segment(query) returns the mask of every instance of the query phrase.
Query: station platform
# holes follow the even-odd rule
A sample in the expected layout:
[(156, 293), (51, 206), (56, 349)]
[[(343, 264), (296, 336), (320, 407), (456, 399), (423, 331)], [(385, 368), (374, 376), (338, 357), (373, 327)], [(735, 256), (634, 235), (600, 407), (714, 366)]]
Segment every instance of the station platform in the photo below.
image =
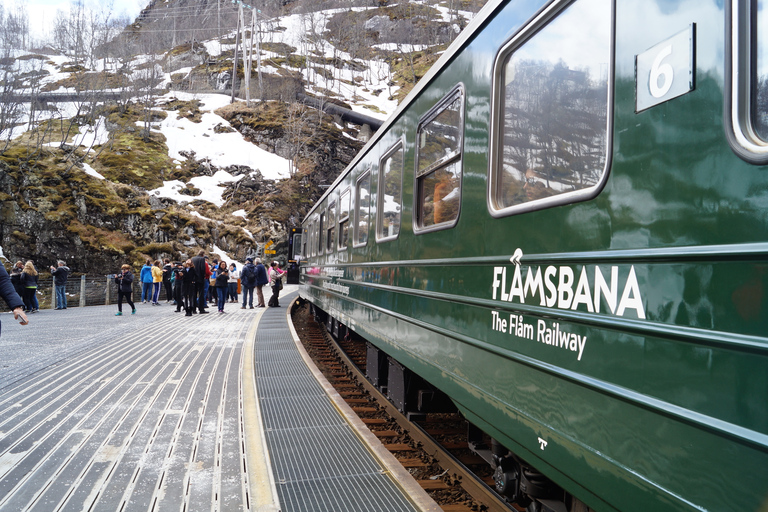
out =
[(9, 313), (1, 315), (0, 360), (0, 511), (243, 511), (436, 511), (440, 509), (356, 417), (308, 359), (289, 321), (289, 306), (296, 293), (296, 286), (285, 286), (279, 308), (240, 309), (240, 304), (227, 303), (223, 315), (212, 306), (209, 314), (186, 317), (171, 305), (137, 304), (137, 314), (115, 317), (116, 306), (97, 306), (56, 311), (48, 310), (31, 315), (28, 326), (20, 326)]

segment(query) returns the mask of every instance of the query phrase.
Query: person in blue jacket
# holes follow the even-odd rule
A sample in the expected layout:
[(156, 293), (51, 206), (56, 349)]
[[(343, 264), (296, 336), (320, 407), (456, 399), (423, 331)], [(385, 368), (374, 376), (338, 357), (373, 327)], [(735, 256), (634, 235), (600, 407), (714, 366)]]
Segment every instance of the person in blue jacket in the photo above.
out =
[(241, 272), (242, 304), (241, 309), (246, 309), (246, 304), (253, 310), (253, 291), (256, 285), (256, 268), (253, 262), (253, 258), (248, 257), (244, 266)]
[(4, 266), (0, 264), (0, 294), (10, 309), (12, 310), (15, 320), (20, 320), (20, 325), (28, 325), (28, 320), (24, 310), (24, 303), (14, 288), (9, 276)]
[(152, 271), (152, 259), (147, 259), (145, 264), (142, 268), (140, 274), (140, 280), (142, 284), (142, 294), (141, 298), (143, 303), (150, 302), (152, 299), (153, 282)]

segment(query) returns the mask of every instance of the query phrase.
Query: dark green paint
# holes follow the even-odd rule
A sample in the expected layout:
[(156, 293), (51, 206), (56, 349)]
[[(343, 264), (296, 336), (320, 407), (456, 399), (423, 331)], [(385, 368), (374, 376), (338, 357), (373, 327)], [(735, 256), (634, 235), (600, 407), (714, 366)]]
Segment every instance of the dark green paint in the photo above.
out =
[[(335, 194), (351, 185), (368, 165), (373, 165), (372, 193), (377, 194), (378, 157), (404, 135), (405, 154), (402, 225), (399, 239), (377, 245), (373, 228), (368, 244), (304, 261), (302, 294), (451, 396), (468, 418), (596, 510), (646, 511), (711, 510), (768, 511), (768, 168), (743, 162), (730, 148), (723, 128), (724, 12), (718, 2), (617, 0), (613, 120), (611, 165), (604, 189), (592, 200), (498, 219), (491, 218), (486, 206), (490, 96), (489, 58), (540, 7), (524, 1), (506, 3), (443, 69), (337, 187)], [(416, 235), (412, 234), (414, 141), (418, 119), (459, 82), (467, 89), (462, 210), (455, 228)], [(634, 267), (646, 317), (591, 312), (582, 304), (575, 311), (541, 306), (538, 296), (523, 304), (491, 298), (495, 267), (515, 268), (508, 260), (517, 248), (523, 249), (522, 268), (570, 268), (577, 279), (584, 267), (591, 273), (597, 265), (606, 277), (615, 265), (623, 280)], [(634, 56), (691, 24), (697, 23), (697, 75), (695, 91), (637, 114), (634, 110)], [(501, 316), (520, 315), (534, 326), (540, 320), (587, 339), (580, 361), (573, 352), (491, 329), (493, 311)], [(349, 288), (349, 295), (327, 292), (322, 283), (335, 283)], [(343, 277), (327, 277), (328, 268), (343, 270)], [(537, 438), (547, 439), (547, 449), (541, 451)]]

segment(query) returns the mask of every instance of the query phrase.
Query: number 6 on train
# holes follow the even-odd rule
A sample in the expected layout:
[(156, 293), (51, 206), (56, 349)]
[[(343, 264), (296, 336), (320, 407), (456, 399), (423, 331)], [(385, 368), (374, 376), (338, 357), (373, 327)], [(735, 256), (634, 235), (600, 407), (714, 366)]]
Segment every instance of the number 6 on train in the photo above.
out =
[(695, 39), (695, 24), (691, 24), (689, 27), (636, 56), (635, 61), (636, 111), (638, 113), (649, 108), (687, 93), (693, 90), (695, 85), (695, 55), (694, 51)]

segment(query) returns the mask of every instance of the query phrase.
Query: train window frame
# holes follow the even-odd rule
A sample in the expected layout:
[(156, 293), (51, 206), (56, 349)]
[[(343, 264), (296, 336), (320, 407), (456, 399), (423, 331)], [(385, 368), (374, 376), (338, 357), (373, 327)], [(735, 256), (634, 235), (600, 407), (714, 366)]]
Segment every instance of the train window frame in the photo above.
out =
[(308, 256), (313, 257), (317, 255), (316, 249), (317, 243), (317, 235), (316, 230), (318, 215), (314, 215), (311, 219), (309, 223), (309, 243)]
[[(350, 237), (350, 231), (349, 227), (351, 216), (351, 210), (352, 206), (351, 201), (351, 187), (347, 187), (340, 193), (339, 198), (338, 209), (337, 250), (342, 251), (347, 250)], [(347, 207), (345, 216), (342, 212), (346, 200)], [(345, 231), (347, 240), (342, 243), (342, 235)]]
[[(727, 18), (725, 39), (726, 45), (724, 117), (728, 142), (734, 152), (741, 158), (750, 163), (760, 165), (768, 164), (768, 137), (764, 138), (760, 136), (755, 126), (755, 120), (757, 97), (757, 71), (758, 46), (757, 5), (759, 0), (727, 0), (726, 5)], [(768, 1), (764, 7), (768, 8)]]
[[(439, 101), (420, 119), (416, 132), (416, 155), (414, 165), (414, 180), (413, 209), (414, 215), (413, 230), (415, 234), (420, 234), (452, 228), (457, 225), (461, 212), (461, 203), (463, 188), (463, 172), (464, 136), (466, 105), (466, 93), (464, 83), (459, 83)], [(455, 216), (451, 220), (424, 226), (424, 205), (422, 190), (426, 178), (454, 164), (458, 165), (458, 210)], [(457, 127), (459, 136), (459, 140), (456, 151), (439, 159), (420, 171), (419, 166), (421, 155), (420, 151), (423, 129), (436, 119), (452, 105), (457, 100), (459, 100), (459, 123)]]
[(504, 82), (507, 59), (533, 39), (543, 30), (581, 0), (556, 0), (539, 12), (533, 20), (504, 43), (497, 52), (493, 60), (491, 94), (491, 112), (489, 140), (488, 180), (486, 200), (488, 211), (492, 217), (498, 218), (540, 210), (563, 205), (586, 201), (594, 198), (602, 191), (609, 176), (612, 162), (613, 144), (613, 126), (615, 66), (616, 16), (615, 0), (604, 0), (611, 5), (608, 42), (608, 60), (606, 101), (605, 144), (603, 148), (604, 161), (600, 178), (594, 185), (576, 190), (506, 206), (499, 205), (499, 183), (501, 176), (503, 151), (504, 145), (501, 140), (503, 133), (501, 127), (504, 117), (500, 110), (504, 104), (503, 98), (505, 89)]
[(337, 200), (335, 199), (330, 201), (326, 209), (327, 219), (325, 242), (326, 243), (325, 250), (325, 254), (330, 254), (335, 251), (336, 241), (336, 237), (335, 233), (337, 220), (337, 211), (336, 213)]
[(315, 258), (318, 256), (319, 240), (319, 215), (315, 215), (313, 222), (312, 229), (312, 254)]
[[(370, 224), (371, 214), (370, 210), (372, 200), (371, 187), (372, 171), (370, 165), (365, 171), (360, 174), (355, 183), (355, 198), (353, 240), (353, 248), (365, 247), (368, 243), (370, 231)], [(365, 241), (360, 243), (360, 236), (362, 233), (360, 226), (361, 219), (360, 214), (362, 211), (360, 195), (361, 183), (366, 177), (368, 180), (368, 187), (367, 191), (368, 195), (367, 216), (368, 222), (365, 231)]]
[(319, 214), (318, 227), (318, 256), (321, 256), (325, 254), (326, 235), (327, 209), (324, 208)]
[[(377, 181), (376, 206), (376, 242), (379, 243), (396, 240), (402, 230), (403, 204), (403, 178), (405, 167), (404, 163), (405, 157), (405, 147), (404, 138), (400, 137), (380, 158), (379, 163)], [(391, 235), (384, 235), (383, 232), (384, 225), (383, 221), (384, 217), (384, 202), (387, 195), (383, 193), (385, 183), (386, 173), (384, 172), (385, 166), (385, 162), (393, 157), (398, 152), (402, 152), (402, 156), (400, 164), (399, 199), (398, 203), (399, 209), (398, 215), (397, 232)]]

